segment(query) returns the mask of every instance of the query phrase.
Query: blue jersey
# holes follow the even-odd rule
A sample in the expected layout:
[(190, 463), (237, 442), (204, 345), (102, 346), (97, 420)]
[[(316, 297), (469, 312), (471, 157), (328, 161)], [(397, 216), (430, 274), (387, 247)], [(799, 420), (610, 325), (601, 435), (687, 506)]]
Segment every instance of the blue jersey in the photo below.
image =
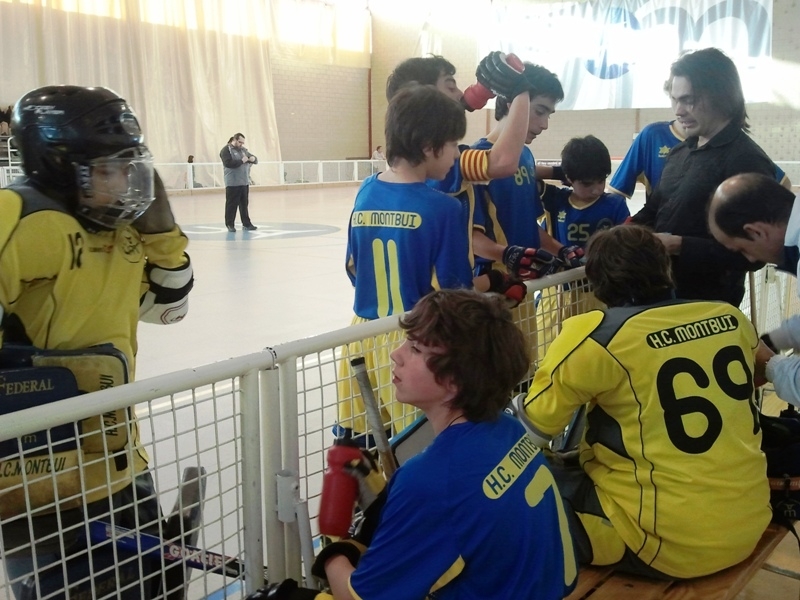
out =
[[(484, 185), (476, 185), (476, 204), (474, 214), (473, 226), (483, 230), (487, 237), (504, 246), (515, 245), (532, 248), (540, 248), (539, 228), (537, 220), (543, 213), (535, 177), (535, 161), (529, 147), (523, 147), (516, 175), (494, 180)], [(472, 148), (483, 149), (490, 149), (493, 144), (484, 138), (475, 143)]]
[(422, 296), (435, 289), (473, 287), (469, 256), (469, 241), (464, 222), (464, 214), (460, 202), (421, 183), (386, 183), (372, 175), (363, 182), (357, 195), (349, 226), (346, 270), (355, 288), (354, 312), (358, 316), (369, 320), (410, 310)]
[(394, 474), (374, 539), (349, 581), (357, 597), (373, 600), (407, 598), (461, 599), (512, 598), (562, 599), (572, 588), (576, 578), (575, 558), (561, 498), (552, 475), (542, 455), (516, 420), (504, 414), (495, 421), (452, 425), (439, 434), (428, 448), (405, 464)]
[(594, 202), (587, 206), (579, 207), (573, 206), (569, 199), (572, 193), (572, 189), (568, 187), (559, 187), (547, 184), (541, 197), (547, 216), (548, 230), (556, 240), (566, 246), (576, 245), (584, 247), (590, 236), (596, 232), (625, 222), (631, 214), (624, 198), (615, 194), (604, 193)]
[(668, 155), (671, 149), (680, 142), (684, 140), (683, 136), (673, 127), (674, 122), (664, 122), (651, 123), (644, 127), (636, 137), (623, 160), (615, 172), (609, 185), (611, 191), (630, 198), (634, 191), (637, 180), (643, 183), (648, 194), (655, 188), (660, 178)]

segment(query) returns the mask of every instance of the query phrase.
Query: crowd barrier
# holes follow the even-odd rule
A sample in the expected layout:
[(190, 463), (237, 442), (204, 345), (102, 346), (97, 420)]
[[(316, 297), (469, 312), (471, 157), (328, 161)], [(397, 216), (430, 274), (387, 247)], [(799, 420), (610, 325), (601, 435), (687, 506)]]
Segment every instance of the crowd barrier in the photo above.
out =
[[(187, 598), (242, 598), (262, 585), (266, 578), (275, 582), (290, 577), (303, 581), (319, 535), (316, 525), (326, 450), (333, 441), (332, 427), (337, 423), (337, 403), (348, 400), (341, 397), (341, 348), (354, 342), (367, 340), (379, 347), (398, 326), (396, 317), (389, 317), (308, 338), (268, 347), (264, 351), (55, 402), (43, 409), (31, 408), (0, 415), (0, 447), (7, 450), (0, 460), (0, 478), (20, 467), (25, 481), (18, 487), (31, 507), (35, 499), (28, 493), (35, 483), (56, 485), (55, 449), (49, 437), (34, 458), (26, 455), (34, 432), (121, 409), (135, 410), (162, 509), (182, 503), (181, 477), (188, 467), (204, 473), (205, 492), (202, 501), (202, 520), (191, 533), (183, 527), (172, 539), (164, 529), (158, 535), (174, 542), (165, 552), (206, 566), (190, 569), (184, 591)], [(517, 322), (529, 341), (532, 363), (522, 389), (565, 319), (597, 305), (581, 268), (528, 283), (527, 299), (513, 311)], [(741, 308), (764, 330), (774, 326), (786, 315), (798, 311), (793, 278), (769, 268), (756, 273)], [(129, 532), (112, 532), (107, 546), (117, 559), (116, 548), (133, 535)], [(11, 516), (2, 513), (5, 491), (0, 496), (0, 525), (6, 526), (14, 520), (30, 523), (27, 514)], [(95, 588), (91, 575), (86, 579), (95, 598), (117, 597), (117, 593)], [(0, 580), (0, 598), (13, 598), (9, 581)], [(390, 386), (376, 386), (376, 397), (391, 398)], [(192, 547), (181, 547), (181, 540), (194, 539)], [(50, 468), (41, 468), (42, 459), (50, 459)], [(88, 490), (82, 488), (75, 497), (83, 499)]]
[[(251, 184), (257, 186), (292, 186), (302, 184), (326, 184), (359, 182), (373, 174), (386, 169), (386, 162), (382, 160), (349, 159), (345, 160), (261, 162), (251, 168)], [(168, 190), (220, 189), (224, 188), (223, 168), (220, 162), (210, 163), (158, 163), (156, 166)], [(795, 191), (800, 183), (800, 161), (777, 161), (794, 183)], [(22, 175), (22, 169), (17, 165), (8, 167), (0, 167), (0, 188), (7, 186), (16, 177)], [(612, 159), (612, 175), (620, 163), (620, 159)], [(560, 160), (537, 160), (538, 164), (560, 163)]]
[[(289, 186), (301, 184), (326, 184), (359, 182), (373, 174), (386, 169), (385, 160), (352, 159), (347, 160), (259, 162), (251, 168), (251, 186)], [(224, 189), (223, 167), (220, 161), (210, 163), (159, 163), (155, 165), (168, 190), (187, 190), (208, 188)], [(0, 167), (0, 188), (7, 186), (15, 178), (23, 174), (20, 166)]]

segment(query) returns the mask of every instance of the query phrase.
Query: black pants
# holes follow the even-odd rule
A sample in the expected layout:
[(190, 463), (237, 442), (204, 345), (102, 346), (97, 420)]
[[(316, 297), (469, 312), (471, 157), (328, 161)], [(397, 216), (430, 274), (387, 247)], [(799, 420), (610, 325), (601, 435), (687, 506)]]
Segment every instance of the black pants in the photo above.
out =
[(226, 197), (225, 212), (225, 223), (227, 227), (233, 227), (235, 223), (237, 209), (238, 209), (241, 220), (243, 226), (252, 226), (248, 210), (249, 200), (249, 185), (243, 185), (241, 186), (229, 186), (225, 188)]

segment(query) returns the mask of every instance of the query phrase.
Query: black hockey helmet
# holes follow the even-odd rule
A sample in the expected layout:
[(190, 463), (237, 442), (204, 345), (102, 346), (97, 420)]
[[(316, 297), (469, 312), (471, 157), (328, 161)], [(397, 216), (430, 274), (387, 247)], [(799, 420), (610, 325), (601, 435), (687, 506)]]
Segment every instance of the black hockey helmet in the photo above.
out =
[[(105, 229), (113, 229), (133, 221), (144, 212), (153, 200), (153, 163), (149, 152), (143, 143), (143, 133), (133, 110), (123, 98), (107, 88), (60, 85), (44, 87), (27, 92), (15, 105), (12, 113), (11, 130), (14, 145), (20, 152), (23, 170), (31, 182), (45, 191), (53, 192), (75, 203), (76, 214)], [(111, 165), (124, 171), (127, 183), (117, 184), (113, 194), (106, 189), (99, 195), (92, 179), (95, 172), (108, 172)], [(103, 169), (96, 171), (99, 161), (103, 163)], [(113, 195), (113, 201), (108, 200), (109, 194)]]

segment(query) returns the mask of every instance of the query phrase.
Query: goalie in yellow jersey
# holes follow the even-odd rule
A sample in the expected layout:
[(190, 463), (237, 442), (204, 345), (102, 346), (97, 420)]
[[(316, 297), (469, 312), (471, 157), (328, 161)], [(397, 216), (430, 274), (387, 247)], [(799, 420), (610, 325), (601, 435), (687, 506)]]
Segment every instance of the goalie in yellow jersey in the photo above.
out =
[[(133, 379), (137, 322), (175, 323), (187, 313), (187, 296), (193, 284), (192, 268), (185, 252), (187, 238), (175, 223), (164, 187), (156, 173), (137, 118), (127, 102), (109, 89), (51, 85), (27, 93), (14, 105), (11, 124), (12, 142), (19, 151), (25, 176), (0, 192), (0, 311), (5, 352), (12, 344), (32, 347), (47, 359), (33, 359), (34, 368), (68, 367), (80, 391), (91, 391)], [(159, 509), (134, 413), (122, 409), (72, 426), (71, 440), (50, 440), (51, 449), (45, 446), (43, 459), (51, 461), (47, 477), (32, 485), (29, 462), (26, 440), (4, 448), (0, 461), (0, 512), (4, 565), (17, 598), (36, 561), (41, 594), (50, 574), (73, 591), (72, 580), (63, 581), (61, 563), (48, 570), (46, 564), (69, 559), (70, 540), (82, 533), (85, 519), (99, 518), (127, 528), (146, 529), (157, 524)], [(106, 358), (82, 358), (80, 354), (98, 354), (92, 347), (101, 347)], [(5, 396), (3, 403), (14, 403), (16, 396)], [(33, 397), (34, 406), (48, 400)], [(144, 597), (137, 585), (132, 593)]]
[(579, 463), (551, 464), (566, 506), (580, 563), (613, 566), (617, 569), (660, 579), (689, 578), (713, 573), (744, 560), (752, 551), (771, 519), (765, 458), (760, 449), (761, 433), (753, 398), (756, 374), (755, 355), (760, 342), (753, 326), (738, 309), (724, 302), (675, 300), (669, 257), (659, 238), (640, 226), (622, 225), (595, 234), (588, 243), (586, 274), (598, 299), (610, 307), (569, 318), (539, 366), (519, 414), (538, 445), (545, 445), (565, 428), (575, 410), (587, 404), (587, 424), (577, 452)]

